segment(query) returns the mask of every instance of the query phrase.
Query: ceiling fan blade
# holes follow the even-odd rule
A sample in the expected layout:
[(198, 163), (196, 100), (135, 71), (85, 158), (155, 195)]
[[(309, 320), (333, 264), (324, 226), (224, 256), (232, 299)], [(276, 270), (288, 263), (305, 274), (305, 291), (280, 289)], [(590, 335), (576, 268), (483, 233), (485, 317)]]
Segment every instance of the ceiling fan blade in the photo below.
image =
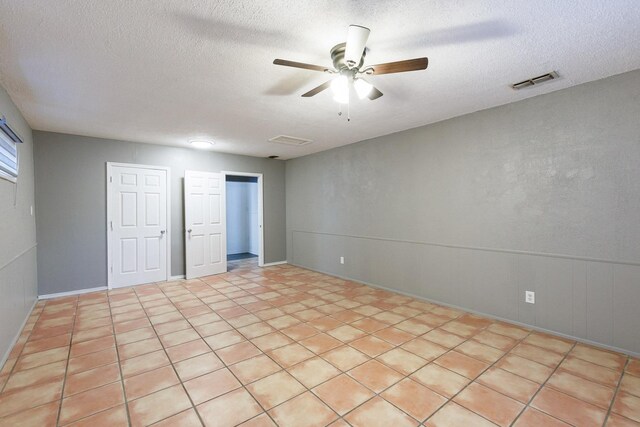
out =
[(330, 80), (318, 86), (303, 94), (302, 97), (311, 97), (325, 90), (330, 87), (332, 80)]
[(428, 65), (428, 58), (424, 57), (425, 58), (419, 58), (401, 61), (380, 64), (366, 67), (372, 69), (372, 74), (376, 75), (396, 73), (411, 71), (422, 70), (426, 69)]
[(376, 88), (374, 87), (372, 87), (372, 89), (368, 96), (368, 97), (370, 100), (374, 100), (384, 95), (383, 94), (383, 93)]
[(330, 71), (330, 69), (326, 67), (310, 64), (292, 61), (280, 59), (275, 59), (272, 64), (291, 67), (312, 70), (316, 71), (325, 72)]
[(348, 30), (344, 59), (350, 69), (351, 68), (360, 64), (363, 54), (370, 32), (368, 28), (356, 25), (349, 25)]

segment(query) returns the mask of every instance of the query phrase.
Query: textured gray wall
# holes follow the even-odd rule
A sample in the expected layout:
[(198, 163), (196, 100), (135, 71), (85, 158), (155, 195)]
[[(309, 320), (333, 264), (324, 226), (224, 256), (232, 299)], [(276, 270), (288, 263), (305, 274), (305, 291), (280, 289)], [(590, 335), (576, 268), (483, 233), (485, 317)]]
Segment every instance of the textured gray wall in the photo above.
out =
[[(294, 264), (367, 282), (640, 354), (640, 134), (640, 71), (635, 71), (515, 103), (288, 161), (286, 173), (288, 261)], [(524, 304), (524, 290), (536, 290), (536, 305)], [(338, 264), (340, 255), (345, 256), (345, 265)]]
[(40, 295), (104, 286), (107, 280), (106, 261), (106, 162), (117, 162), (167, 166), (171, 168), (171, 275), (184, 275), (184, 250), (183, 181), (185, 169), (215, 172), (222, 170), (263, 173), (264, 197), (265, 263), (281, 261), (286, 258), (285, 223), (285, 165), (282, 161), (165, 146), (127, 142), (38, 131), (34, 131), (36, 182), (39, 291)]
[(34, 204), (34, 178), (32, 134), (30, 128), (3, 88), (0, 86), (0, 115), (5, 115), (10, 126), (20, 135), (24, 143), (18, 146), (19, 156), (19, 175), (17, 185), (0, 178), (0, 367), (14, 339), (37, 297), (36, 250), (36, 234), (35, 217), (31, 216), (31, 208)]

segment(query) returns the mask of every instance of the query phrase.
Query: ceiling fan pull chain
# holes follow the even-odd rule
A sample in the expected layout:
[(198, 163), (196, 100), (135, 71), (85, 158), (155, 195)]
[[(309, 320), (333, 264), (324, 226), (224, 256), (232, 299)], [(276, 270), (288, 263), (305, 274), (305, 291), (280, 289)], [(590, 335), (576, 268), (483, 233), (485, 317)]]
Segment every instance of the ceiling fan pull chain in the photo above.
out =
[(350, 122), (350, 94), (349, 97), (347, 104), (347, 121)]

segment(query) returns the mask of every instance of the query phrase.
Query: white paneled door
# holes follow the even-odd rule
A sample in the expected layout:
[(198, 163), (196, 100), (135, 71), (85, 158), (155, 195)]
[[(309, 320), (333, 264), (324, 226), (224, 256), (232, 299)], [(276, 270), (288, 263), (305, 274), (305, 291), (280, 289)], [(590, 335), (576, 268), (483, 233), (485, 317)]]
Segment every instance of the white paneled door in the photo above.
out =
[(108, 164), (108, 210), (109, 268), (109, 287), (119, 287), (168, 280), (168, 253), (169, 249), (168, 226), (168, 179), (169, 171), (165, 168), (156, 169), (152, 166), (146, 166), (115, 164)]
[(226, 252), (226, 215), (224, 174), (216, 173), (185, 171), (185, 216), (186, 272), (187, 279), (223, 273), (227, 271)]

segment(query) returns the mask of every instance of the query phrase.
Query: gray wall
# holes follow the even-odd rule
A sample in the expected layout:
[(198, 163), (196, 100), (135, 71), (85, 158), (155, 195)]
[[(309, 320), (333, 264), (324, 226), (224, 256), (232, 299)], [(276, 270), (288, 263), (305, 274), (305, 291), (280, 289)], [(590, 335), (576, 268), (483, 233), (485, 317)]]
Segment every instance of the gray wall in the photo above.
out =
[(285, 166), (283, 161), (148, 144), (135, 143), (38, 131), (34, 131), (37, 214), (39, 291), (40, 295), (104, 286), (107, 282), (106, 255), (106, 162), (117, 162), (167, 166), (171, 168), (171, 275), (184, 275), (184, 245), (183, 182), (185, 169), (215, 172), (223, 170), (263, 173), (264, 197), (265, 263), (281, 261), (286, 258), (285, 223)]
[(36, 251), (36, 234), (35, 219), (31, 214), (31, 208), (34, 204), (34, 179), (32, 134), (30, 128), (3, 88), (0, 86), (0, 115), (5, 115), (10, 126), (20, 135), (24, 143), (18, 146), (19, 164), (19, 175), (17, 184), (0, 178), (0, 367), (3, 363), (9, 350), (37, 296)]
[[(350, 278), (633, 352), (640, 354), (640, 71), (635, 71), (515, 103), (288, 161), (286, 173), (288, 261), (294, 264)], [(524, 290), (536, 290), (536, 305), (524, 304)], [(345, 256), (345, 265), (338, 264), (340, 255)]]

